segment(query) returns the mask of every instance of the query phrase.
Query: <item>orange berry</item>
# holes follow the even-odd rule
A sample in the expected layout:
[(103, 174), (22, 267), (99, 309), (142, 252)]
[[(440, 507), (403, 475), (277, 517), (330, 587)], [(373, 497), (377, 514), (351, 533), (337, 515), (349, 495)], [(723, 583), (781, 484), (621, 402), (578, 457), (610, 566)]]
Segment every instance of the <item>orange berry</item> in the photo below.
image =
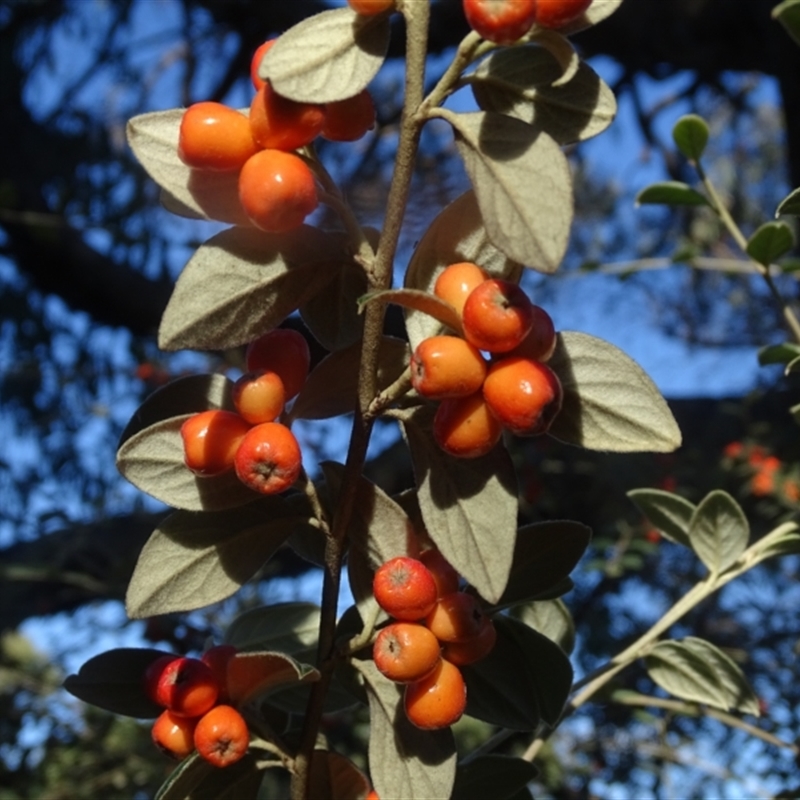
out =
[(250, 425), (238, 413), (217, 409), (197, 413), (185, 421), (181, 427), (181, 435), (184, 447), (184, 458), (186, 466), (197, 475), (207, 477), (224, 473), (233, 467), (236, 452), (244, 436), (250, 429)]
[(442, 399), (450, 397), (462, 397), (473, 394), (480, 389), (487, 374), (486, 362), (478, 349), (459, 337), (442, 335), (428, 338), (422, 341), (415, 350), (410, 363), (412, 385), (420, 395), (430, 399)]
[(393, 8), (395, 4), (395, 0), (348, 0), (349, 6), (357, 13), (366, 16), (370, 16), (378, 14)]
[(470, 293), (479, 285), (488, 279), (488, 274), (476, 264), (469, 262), (459, 262), (448, 266), (438, 276), (434, 285), (434, 294), (441, 299), (451, 304), (461, 316), (465, 302)]
[(430, 630), (422, 625), (411, 622), (397, 622), (380, 630), (373, 645), (373, 658), (379, 671), (393, 682), (406, 683), (418, 680), (430, 673), (437, 664), (440, 657), (440, 643)]
[(547, 362), (553, 354), (557, 344), (557, 338), (553, 320), (547, 312), (537, 305), (532, 305), (533, 316), (531, 330), (521, 343), (508, 354), (522, 357), (542, 362)]
[(761, 497), (771, 495), (775, 490), (775, 480), (772, 471), (763, 471), (757, 473), (753, 478), (751, 484), (751, 491), (754, 496)]
[(236, 110), (215, 102), (202, 102), (190, 106), (183, 114), (179, 131), (178, 155), (185, 164), (196, 169), (219, 171), (234, 171), (240, 169), (250, 157), (258, 151), (258, 146), (253, 139), (248, 119)]
[(201, 655), (201, 661), (207, 665), (211, 669), (220, 688), (219, 696), (218, 700), (224, 703), (229, 701), (227, 672), (228, 664), (233, 657), (237, 652), (237, 648), (231, 645), (217, 645), (210, 648)]
[(478, 349), (494, 353), (510, 351), (521, 344), (530, 331), (533, 323), (533, 306), (526, 294), (517, 284), (499, 279), (488, 279), (475, 288), (466, 299), (463, 310), (463, 322), (465, 338)]
[(268, 51), (278, 39), (272, 39), (265, 42), (256, 49), (251, 61), (250, 74), (253, 85), (257, 90), (264, 86), (266, 82), (258, 76), (258, 72), (261, 62)]
[(218, 705), (205, 714), (198, 722), (194, 732), (194, 744), (200, 756), (211, 764), (220, 767), (226, 767), (238, 761), (246, 754), (249, 744), (249, 731), (243, 716), (234, 708), (227, 705)]
[(182, 759), (191, 754), (194, 749), (194, 731), (197, 724), (197, 718), (188, 718), (178, 716), (166, 709), (156, 720), (151, 731), (152, 739), (159, 749), (167, 755), (176, 759)]
[(421, 553), (419, 559), (429, 570), (434, 579), (437, 589), (437, 599), (447, 594), (458, 591), (459, 585), (459, 574), (446, 560), (439, 550), (432, 548)]
[(365, 799), (366, 800), (380, 800), (380, 799), (376, 791), (373, 788), (368, 794)]
[(214, 706), (218, 698), (220, 687), (210, 667), (197, 658), (180, 657), (173, 660), (162, 670), (156, 691), (156, 701), (177, 716), (188, 717), (197, 717), (205, 713)]
[(407, 685), (404, 694), (404, 706), (407, 717), (416, 726), (423, 729), (438, 729), (453, 725), (462, 715), (466, 706), (466, 685), (458, 667), (442, 658), (437, 667), (427, 676), (416, 682)]
[(269, 332), (250, 343), (247, 349), (245, 358), (248, 371), (255, 372), (267, 369), (278, 374), (284, 386), (286, 402), (299, 393), (307, 377), (310, 363), (310, 354), (308, 344), (304, 336), (295, 330), (280, 328)]
[(376, 115), (374, 103), (368, 90), (364, 89), (359, 94), (344, 100), (329, 103), (325, 105), (325, 120), (320, 134), (325, 138), (334, 141), (346, 142), (358, 140), (375, 127)]
[(402, 556), (386, 561), (375, 573), (373, 580), (373, 592), (376, 600), (383, 610), (397, 619), (405, 621), (414, 621), (425, 617), (436, 604), (436, 585), (432, 575), (420, 560)]
[(234, 464), (237, 476), (248, 487), (260, 493), (269, 495), (282, 492), (291, 487), (300, 475), (302, 455), (298, 442), (288, 427), (277, 422), (268, 422), (257, 425), (249, 430), (243, 439), (236, 453)]
[(234, 405), (241, 416), (249, 423), (254, 425), (266, 422), (271, 422), (277, 419), (283, 411), (285, 403), (285, 392), (282, 380), (277, 373), (270, 371), (244, 373), (234, 384), (232, 392)]
[(463, 0), (464, 13), (471, 28), (486, 40), (499, 44), (508, 44), (517, 40), (531, 28), (537, 16), (537, 3), (542, 0)]
[(318, 200), (314, 175), (304, 161), (295, 155), (274, 149), (266, 149), (257, 153), (247, 160), (239, 175), (238, 188), (239, 198), (246, 215), (255, 226), (268, 232), (279, 233), (291, 230), (302, 224), (304, 220), (318, 205)]
[(484, 616), (479, 632), (473, 638), (460, 642), (446, 642), (443, 647), (442, 655), (448, 661), (458, 666), (463, 666), (477, 662), (489, 654), (495, 645), (497, 636), (496, 630), (491, 618)]
[(446, 399), (442, 401), (434, 416), (433, 433), (434, 439), (444, 451), (451, 455), (464, 458), (479, 457), (490, 452), (502, 436), (502, 425), (490, 411), (480, 391), (467, 397)]
[(546, 432), (561, 408), (563, 393), (560, 381), (555, 373), (548, 366), (537, 361), (510, 355), (498, 361), (491, 366), (483, 387), (483, 395), (490, 410), (505, 427), (519, 435), (536, 435)]
[(155, 703), (159, 703), (158, 694), (158, 686), (164, 671), (171, 662), (179, 658), (179, 656), (171, 654), (165, 654), (152, 661), (145, 670), (143, 678), (145, 692), (149, 698)]
[(425, 619), (425, 624), (440, 642), (461, 642), (473, 639), (478, 635), (485, 620), (485, 616), (477, 600), (473, 595), (462, 592), (453, 592), (440, 598)]
[(581, 16), (591, 5), (592, 0), (536, 0), (536, 24), (544, 28), (555, 29), (560, 28)]
[(262, 148), (290, 151), (304, 146), (312, 141), (320, 134), (325, 118), (325, 111), (322, 105), (294, 101), (277, 94), (269, 83), (265, 83), (257, 92), (251, 103), (249, 121), (253, 140)]

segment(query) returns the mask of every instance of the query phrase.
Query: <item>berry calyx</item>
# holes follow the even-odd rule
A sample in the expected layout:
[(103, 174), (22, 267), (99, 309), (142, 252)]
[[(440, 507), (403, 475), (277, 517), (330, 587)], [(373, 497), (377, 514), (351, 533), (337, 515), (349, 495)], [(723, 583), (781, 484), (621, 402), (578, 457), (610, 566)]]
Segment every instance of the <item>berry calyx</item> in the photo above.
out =
[(428, 730), (444, 728), (454, 724), (462, 715), (466, 706), (466, 685), (458, 667), (442, 658), (436, 668), (427, 676), (416, 682), (407, 685), (404, 694), (404, 706), (407, 717), (417, 727)]
[(245, 435), (250, 429), (250, 424), (237, 413), (218, 409), (198, 413), (185, 421), (180, 431), (184, 447), (184, 461), (187, 467), (198, 476), (210, 477), (224, 473), (233, 468), (236, 452)]
[(249, 731), (243, 716), (234, 708), (227, 705), (218, 705), (206, 713), (198, 722), (194, 732), (194, 744), (200, 756), (207, 761), (217, 767), (225, 767), (237, 762), (246, 754), (249, 744)]
[(299, 444), (289, 428), (277, 422), (266, 422), (251, 428), (243, 439), (235, 455), (234, 466), (238, 477), (247, 486), (257, 492), (268, 495), (280, 493), (291, 487), (300, 475), (302, 455)]
[(503, 427), (497, 418), (491, 413), (481, 391), (467, 397), (442, 400), (436, 412), (433, 424), (433, 435), (436, 442), (445, 452), (456, 457), (467, 458), (479, 457), (490, 452), (501, 438)]
[(463, 0), (464, 13), (471, 28), (484, 38), (497, 44), (508, 44), (517, 40), (526, 33), (537, 19), (537, 0)]
[(430, 399), (443, 399), (451, 397), (462, 397), (475, 393), (480, 389), (487, 374), (486, 362), (479, 350), (463, 339), (453, 336), (434, 336), (420, 342), (413, 354), (410, 365), (412, 385), (419, 394)]
[(533, 306), (526, 294), (517, 284), (500, 279), (490, 279), (483, 282), (470, 293), (465, 302), (463, 310), (463, 322), (465, 339), (479, 349), (495, 353), (508, 352), (520, 345), (530, 331), (533, 323)]
[(314, 175), (304, 161), (294, 154), (275, 149), (265, 149), (250, 157), (241, 169), (238, 182), (239, 199), (248, 218), (255, 226), (267, 232), (278, 233), (286, 232), (299, 226), (318, 205), (318, 200)]
[(179, 132), (178, 156), (186, 165), (195, 169), (218, 171), (238, 171), (259, 149), (252, 136), (248, 119), (236, 110), (219, 103), (209, 101), (197, 103), (187, 108), (182, 117)]
[(380, 630), (373, 645), (373, 657), (376, 666), (383, 675), (395, 682), (406, 683), (418, 680), (431, 672), (438, 663), (441, 651), (439, 641), (429, 629), (420, 624), (408, 622), (397, 622)]
[(429, 613), (436, 603), (436, 585), (432, 575), (420, 560), (402, 556), (386, 561), (375, 573), (373, 581), (373, 592), (376, 600), (383, 610), (396, 619), (404, 621), (413, 621), (421, 619)]

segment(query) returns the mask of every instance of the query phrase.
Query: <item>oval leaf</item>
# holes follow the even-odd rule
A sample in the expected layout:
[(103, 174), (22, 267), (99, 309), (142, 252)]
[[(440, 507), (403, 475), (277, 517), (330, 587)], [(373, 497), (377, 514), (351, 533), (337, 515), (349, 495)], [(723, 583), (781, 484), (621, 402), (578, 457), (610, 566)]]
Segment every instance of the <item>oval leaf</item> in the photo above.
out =
[(159, 346), (164, 350), (195, 349), (226, 349), (247, 343), (278, 326), (289, 314), (318, 293), (335, 278), (342, 264), (351, 261), (343, 236), (304, 225), (286, 234), (271, 234), (251, 229), (231, 228), (211, 238), (197, 250), (181, 273), (162, 319), (159, 331)]
[[(431, 293), (438, 275), (450, 264), (465, 262), (476, 263), (491, 275), (518, 282), (522, 272), (522, 266), (511, 260), (491, 243), (486, 232), (474, 192), (468, 191), (443, 209), (432, 222), (414, 251), (404, 279), (404, 287)], [(406, 327), (412, 347), (416, 347), (422, 340), (441, 332), (441, 326), (437, 320), (427, 314), (411, 310), (406, 312)]]
[(294, 530), (307, 522), (307, 517), (298, 517), (281, 497), (270, 497), (237, 509), (210, 513), (180, 511), (167, 517), (150, 537), (141, 552), (127, 591), (126, 608), (130, 618), (142, 618), (155, 615), (193, 610), (213, 604), (229, 597), (254, 576)]
[(505, 590), (511, 570), (516, 537), (517, 501), (516, 475), (510, 457), (504, 447), (498, 446), (485, 456), (471, 459), (456, 458), (443, 452), (433, 439), (430, 431), (431, 411), (425, 408), (408, 415), (403, 424), (411, 452), (420, 511), (429, 535), (447, 560), (490, 603), (497, 602)]
[(689, 537), (690, 522), (697, 506), (677, 495), (666, 491), (654, 489), (637, 489), (629, 491), (627, 495), (657, 530), (667, 539), (690, 548), (692, 547)]
[(65, 689), (83, 701), (117, 714), (145, 719), (156, 719), (164, 709), (149, 699), (144, 688), (144, 674), (148, 666), (158, 658), (170, 654), (165, 651), (147, 648), (119, 648), (102, 653), (90, 659), (82, 666), (77, 674), (68, 675), (64, 683)]
[(679, 698), (712, 706), (727, 711), (734, 709), (759, 716), (758, 701), (742, 672), (729, 656), (707, 641), (694, 637), (688, 637), (680, 641), (660, 641), (645, 658), (645, 665), (650, 676), (661, 688)]
[(791, 250), (794, 246), (794, 235), (791, 228), (787, 223), (781, 221), (777, 222), (769, 222), (762, 225), (754, 232), (748, 241), (746, 251), (749, 256), (762, 265), (768, 266)]
[(328, 103), (352, 97), (365, 88), (377, 73), (385, 58), (390, 38), (390, 26), (388, 13), (362, 17), (348, 7), (321, 12), (304, 20), (283, 33), (269, 50), (259, 68), (259, 77), (269, 81), (277, 93), (298, 102)]
[(688, 159), (696, 161), (700, 158), (707, 144), (709, 136), (709, 127), (703, 118), (695, 114), (689, 114), (681, 117), (673, 128), (672, 135), (678, 150)]
[(200, 374), (181, 377), (154, 391), (136, 411), (120, 436), (120, 446), (135, 434), (156, 423), (169, 418), (214, 409), (235, 410), (232, 398), (233, 383), (225, 376), (217, 374)]
[(560, 28), (560, 32), (564, 35), (570, 35), (597, 24), (605, 19), (617, 10), (624, 0), (604, 0), (601, 2), (595, 0), (588, 9), (578, 18)]
[(495, 50), (468, 79), (477, 102), (482, 109), (515, 117), (547, 133), (561, 145), (588, 139), (600, 133), (609, 126), (616, 116), (617, 104), (613, 92), (586, 63), (580, 62), (576, 73), (567, 81), (561, 84), (561, 67), (554, 55), (543, 48), (532, 45)]
[(308, 796), (320, 800), (327, 798), (335, 798), (335, 800), (362, 800), (369, 792), (371, 788), (370, 782), (362, 772), (348, 759), (335, 752), (318, 749), (313, 752), (310, 770)]
[(192, 511), (216, 511), (241, 506), (258, 498), (257, 494), (245, 486), (232, 471), (212, 477), (199, 477), (192, 473), (184, 464), (184, 450), (180, 432), (181, 426), (192, 415), (188, 414), (159, 422), (149, 426), (127, 439), (118, 450), (116, 464), (121, 474), (136, 487), (160, 501), (177, 508)]
[[(362, 344), (358, 342), (348, 348), (331, 354), (322, 360), (312, 371), (292, 407), (290, 414), (291, 419), (322, 419), (353, 412), (357, 403), (358, 376)], [(400, 339), (384, 336), (381, 342), (379, 355), (378, 386), (381, 390), (387, 387), (403, 374), (410, 360), (408, 344)]]
[(785, 0), (773, 8), (771, 13), (774, 19), (777, 19), (796, 43), (800, 45), (800, 0)]
[(493, 754), (478, 757), (458, 766), (452, 794), (450, 800), (507, 800), (515, 800), (517, 793), (536, 777), (538, 770), (529, 762), (521, 758)]
[(258, 650), (284, 652), (301, 660), (316, 644), (318, 638), (320, 610), (316, 604), (304, 602), (285, 602), (252, 609), (236, 617), (226, 631), (224, 642), (235, 646), (240, 651)]
[(463, 335), (461, 320), (459, 314), (453, 306), (431, 293), (414, 289), (392, 289), (370, 293), (361, 298), (359, 303), (362, 308), (367, 304), (373, 302), (391, 303), (426, 314), (458, 334)]
[[(785, 198), (779, 204), (775, 213), (776, 217), (780, 215), (795, 215), (800, 216), (800, 187), (794, 190)], [(800, 3), (798, 7), (800, 10)]]
[(222, 769), (206, 761), (195, 752), (178, 765), (156, 794), (154, 800), (240, 800), (257, 796), (258, 789), (261, 784), (265, 767), (261, 765), (252, 750), (236, 763)]
[(579, 332), (563, 332), (558, 335), (556, 351), (548, 363), (560, 378), (564, 391), (563, 405), (548, 433), (567, 443), (592, 449), (616, 452), (671, 452), (681, 444), (681, 436), (676, 421), (656, 386), (638, 365), (618, 348), (603, 340)]
[(545, 273), (556, 272), (566, 250), (573, 213), (573, 202), (571, 176), (565, 156), (550, 136), (517, 119), (493, 112), (480, 112), (461, 114), (442, 112), (455, 130), (456, 142), (475, 192), (486, 229), (493, 243), (510, 258)]
[(450, 728), (428, 731), (417, 728), (408, 719), (403, 708), (403, 695), (401, 686), (391, 681), (379, 672), (372, 661), (354, 661), (355, 665), (365, 680), (370, 710), (370, 732), (368, 750), (370, 772), (377, 795), (388, 798), (449, 798), (453, 786), (456, 768), (455, 742)]
[(518, 607), (512, 610), (511, 615), (556, 643), (567, 654), (571, 653), (574, 647), (575, 639), (575, 627), (573, 619), (565, 603), (559, 599), (532, 602)]
[(162, 189), (162, 203), (171, 212), (186, 217), (220, 221), (236, 225), (251, 226), (242, 209), (238, 193), (238, 172), (221, 172), (191, 169), (180, 160), (178, 153), (179, 129), (185, 109), (173, 109), (134, 116), (127, 124), (127, 139), (137, 158), (150, 176)]
[(568, 658), (558, 645), (519, 621), (505, 617), (495, 617), (494, 622), (497, 632), (497, 642), (487, 657), (462, 669), (467, 686), (467, 713), (487, 722), (516, 730), (535, 730), (541, 719), (553, 728), (560, 717), (569, 695), (573, 676), (573, 671)]
[(693, 513), (689, 527), (689, 537), (694, 551), (712, 573), (717, 574), (723, 571), (736, 562), (747, 546), (750, 532), (747, 519), (742, 509), (730, 495), (723, 491), (719, 490), (710, 493), (703, 499)]
[(758, 353), (758, 360), (760, 365), (780, 364), (789, 365), (800, 356), (800, 346), (792, 342), (785, 342), (781, 344), (769, 346), (760, 349)]
[(637, 196), (635, 201), (637, 205), (646, 204), (660, 204), (682, 206), (691, 206), (708, 205), (707, 199), (701, 194), (686, 184), (678, 181), (667, 181), (653, 184), (642, 190)]

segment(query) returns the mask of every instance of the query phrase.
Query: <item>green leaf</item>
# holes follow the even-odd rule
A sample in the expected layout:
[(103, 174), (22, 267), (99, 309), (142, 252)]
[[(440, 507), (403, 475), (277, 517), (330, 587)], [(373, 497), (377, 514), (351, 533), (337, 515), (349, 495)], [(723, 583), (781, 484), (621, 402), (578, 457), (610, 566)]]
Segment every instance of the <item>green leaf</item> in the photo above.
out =
[(575, 626), (571, 615), (565, 603), (559, 599), (538, 601), (515, 607), (511, 612), (512, 616), (540, 633), (560, 646), (563, 651), (568, 654), (573, 651), (575, 640)]
[(348, 759), (338, 753), (317, 748), (313, 753), (310, 771), (308, 797), (322, 799), (329, 798), (337, 800), (362, 800), (369, 792), (371, 788), (370, 782), (362, 772)]
[(520, 46), (495, 50), (468, 78), (474, 96), (481, 109), (515, 117), (550, 135), (555, 141), (562, 145), (591, 138), (606, 129), (616, 117), (617, 105), (613, 92), (586, 63), (580, 61), (576, 73), (566, 83), (561, 83), (562, 67), (551, 52), (539, 46)]
[(800, 0), (787, 0), (775, 6), (772, 10), (772, 16), (782, 24), (788, 33), (797, 44), (800, 44)]
[(591, 538), (591, 529), (579, 523), (570, 521), (547, 521), (523, 526), (518, 530), (514, 547), (512, 566), (506, 588), (496, 605), (500, 608), (531, 600), (545, 593), (570, 574), (585, 551)]
[(636, 204), (658, 204), (692, 206), (708, 205), (708, 201), (703, 195), (684, 183), (676, 181), (668, 181), (655, 183), (640, 191), (636, 198)]
[[(437, 276), (450, 264), (465, 262), (477, 263), (488, 273), (517, 283), (522, 273), (522, 266), (511, 260), (491, 243), (486, 232), (474, 192), (468, 191), (443, 209), (432, 222), (414, 251), (405, 276), (404, 284), (406, 288), (432, 293)], [(409, 310), (406, 314), (406, 326), (412, 349), (424, 339), (442, 332), (442, 327), (436, 319), (425, 313)]]
[(377, 73), (384, 61), (390, 40), (389, 14), (361, 16), (347, 7), (322, 12), (307, 18), (283, 33), (269, 50), (259, 67), (258, 74), (263, 80), (269, 80), (276, 92), (283, 96), (299, 102), (328, 103), (352, 97), (366, 87)]
[[(290, 412), (290, 419), (323, 419), (353, 412), (356, 406), (361, 343), (357, 342), (346, 349), (332, 353), (322, 360), (310, 373)], [(379, 390), (386, 388), (402, 375), (411, 360), (408, 345), (405, 341), (392, 337), (384, 336), (381, 341), (379, 354), (378, 383)]]
[(778, 345), (767, 346), (760, 349), (758, 353), (758, 361), (761, 366), (776, 364), (781, 364), (788, 365), (800, 356), (800, 346), (792, 342), (785, 342)]
[(800, 272), (800, 258), (789, 257), (780, 260), (778, 264), (779, 267), (784, 274), (795, 274)]
[(538, 770), (529, 762), (521, 758), (492, 754), (480, 756), (465, 764), (460, 764), (457, 769), (451, 800), (513, 800), (516, 794), (537, 776)]
[(182, 377), (174, 380), (153, 392), (136, 411), (126, 426), (120, 438), (119, 446), (136, 434), (153, 424), (174, 417), (215, 409), (235, 411), (232, 396), (233, 383), (221, 374), (201, 374)]
[(696, 506), (678, 495), (658, 489), (636, 489), (628, 492), (628, 496), (656, 529), (667, 539), (690, 548), (692, 547), (689, 537), (689, 528)]
[(748, 241), (746, 248), (747, 254), (753, 259), (764, 266), (768, 266), (791, 250), (795, 245), (794, 235), (791, 228), (787, 223), (780, 221), (778, 222), (768, 222), (761, 225), (752, 235)]
[(573, 212), (573, 200), (571, 175), (565, 156), (556, 142), (547, 134), (521, 121), (505, 115), (491, 112), (460, 113), (446, 112), (446, 119), (454, 128), (457, 147), (463, 160), (477, 198), (486, 229), (492, 242), (510, 258), (545, 273), (555, 273), (567, 248)]
[(505, 617), (493, 617), (497, 632), (497, 642), (488, 656), (476, 663), (462, 668), (467, 686), (467, 713), (489, 723), (517, 730), (535, 730), (541, 719), (553, 728), (561, 715), (571, 687), (573, 672), (568, 658), (558, 645), (519, 621)]
[(343, 236), (304, 225), (286, 234), (271, 234), (252, 229), (235, 228), (226, 230), (211, 238), (196, 251), (180, 275), (162, 319), (159, 331), (159, 346), (164, 350), (195, 349), (226, 349), (247, 343), (278, 326), (287, 316), (322, 290), (352, 258)]
[(683, 640), (659, 642), (645, 658), (645, 666), (652, 680), (666, 691), (684, 700), (701, 703), (727, 711), (734, 710), (759, 715), (758, 701), (742, 672), (729, 656), (707, 641), (694, 637), (687, 637)]
[(178, 158), (179, 128), (185, 109), (173, 109), (134, 116), (128, 123), (126, 131), (129, 144), (137, 158), (150, 176), (162, 189), (161, 203), (170, 211), (181, 216), (198, 219), (215, 220), (236, 225), (251, 226), (241, 206), (238, 193), (238, 172), (221, 172), (191, 169)]
[(283, 497), (264, 497), (241, 508), (215, 512), (199, 512), (179, 511), (166, 518), (151, 536), (140, 553), (126, 596), (126, 609), (130, 618), (143, 618), (155, 615), (193, 610), (207, 606), (231, 596), (257, 573), (294, 530), (308, 524), (309, 514), (298, 516), (296, 509), (287, 504)]
[(678, 150), (688, 159), (696, 161), (701, 157), (707, 144), (709, 136), (709, 127), (703, 118), (695, 114), (689, 114), (681, 117), (673, 128), (672, 135)]
[(148, 666), (160, 657), (170, 654), (165, 651), (148, 648), (118, 648), (95, 656), (82, 665), (77, 674), (68, 675), (64, 683), (64, 688), (73, 695), (86, 702), (117, 714), (145, 719), (156, 719), (164, 709), (149, 699), (144, 689), (144, 675)]
[(497, 602), (505, 589), (511, 569), (516, 536), (517, 494), (516, 476), (512, 462), (505, 448), (497, 446), (486, 456), (470, 459), (457, 458), (447, 454), (435, 443), (430, 432), (431, 413), (429, 409), (423, 408), (409, 415), (402, 424), (410, 447), (421, 513), (429, 535), (447, 560), (488, 602)]
[[(797, 188), (780, 202), (775, 213), (776, 217), (780, 215), (796, 215), (800, 216), (800, 188)], [(800, 0), (798, 0), (798, 9), (800, 9)], [(800, 10), (797, 14), (800, 15)]]
[(719, 574), (736, 562), (747, 546), (750, 533), (748, 521), (742, 509), (730, 495), (723, 491), (717, 490), (707, 494), (695, 510), (690, 521), (689, 536), (692, 547), (700, 559), (712, 573)]
[(430, 731), (418, 729), (407, 719), (403, 706), (402, 687), (382, 675), (371, 661), (355, 661), (355, 665), (365, 679), (370, 711), (370, 732), (368, 749), (369, 769), (378, 797), (393, 798), (449, 798), (453, 786), (456, 768), (456, 752), (452, 731), (448, 728)]
[(263, 775), (264, 767), (259, 765), (254, 754), (250, 752), (239, 761), (223, 769), (217, 767), (204, 760), (196, 752), (183, 760), (157, 792), (154, 800), (239, 800), (256, 797)]
[(235, 618), (227, 630), (223, 642), (232, 645), (241, 651), (259, 650), (282, 652), (302, 660), (316, 647), (318, 637), (320, 609), (316, 604), (305, 602), (283, 602), (249, 610)]
[(603, 2), (599, 2), (595, 0), (585, 12), (581, 16), (565, 25), (558, 30), (564, 35), (570, 35), (597, 24), (615, 12), (624, 0), (603, 0)]
[(195, 476), (184, 464), (184, 449), (180, 433), (181, 425), (193, 415), (188, 414), (161, 421), (149, 426), (127, 439), (118, 450), (116, 464), (121, 474), (136, 487), (162, 502), (177, 508), (189, 511), (217, 511), (238, 507), (256, 500), (260, 496), (246, 487), (237, 477), (233, 471), (210, 477)]
[(617, 452), (671, 452), (681, 444), (681, 435), (676, 422), (660, 392), (640, 367), (622, 351), (608, 342), (586, 334), (567, 331), (558, 334), (558, 344), (549, 364), (561, 381), (564, 392), (563, 404), (548, 433), (561, 441), (590, 449)]
[(405, 289), (393, 289), (373, 292), (360, 298), (359, 304), (361, 308), (372, 302), (390, 303), (398, 305), (404, 308), (421, 312), (435, 319), (443, 325), (460, 335), (463, 335), (461, 320), (459, 314), (453, 306), (431, 293), (419, 290), (403, 288)]

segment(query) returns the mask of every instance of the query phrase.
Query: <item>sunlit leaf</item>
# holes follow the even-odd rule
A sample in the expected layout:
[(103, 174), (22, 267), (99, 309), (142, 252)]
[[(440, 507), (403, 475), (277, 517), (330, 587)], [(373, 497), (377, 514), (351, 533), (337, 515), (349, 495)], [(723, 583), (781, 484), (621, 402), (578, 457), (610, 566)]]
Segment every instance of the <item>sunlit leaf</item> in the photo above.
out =
[(563, 404), (549, 431), (552, 436), (565, 442), (591, 449), (619, 452), (671, 452), (681, 444), (681, 435), (676, 422), (664, 399), (652, 381), (634, 361), (614, 345), (587, 334), (569, 331), (558, 334), (558, 344), (549, 365), (560, 378), (564, 392)]
[[(780, 215), (796, 215), (800, 216), (800, 188), (797, 188), (780, 202), (775, 213), (776, 217)], [(798, 16), (800, 16), (800, 0), (797, 0)]]
[(646, 204), (661, 204), (679, 206), (691, 206), (708, 205), (707, 199), (701, 194), (686, 184), (678, 181), (667, 181), (652, 184), (638, 193), (635, 201), (637, 205)]
[(456, 768), (456, 755), (453, 734), (449, 728), (429, 731), (416, 728), (408, 719), (403, 708), (403, 688), (382, 675), (371, 661), (358, 661), (357, 667), (365, 679), (370, 709), (370, 729), (368, 751), (370, 773), (378, 797), (395, 798), (449, 798), (453, 786)]
[(430, 430), (430, 414), (427, 408), (407, 416), (403, 426), (410, 446), (417, 487), (419, 507), (428, 533), (442, 554), (473, 587), (489, 602), (497, 602), (505, 589), (511, 568), (516, 537), (517, 489), (514, 467), (505, 448), (498, 446), (481, 458), (463, 459), (447, 455), (433, 440)]
[(616, 117), (617, 105), (613, 92), (586, 63), (580, 61), (577, 71), (571, 79), (562, 84), (561, 67), (551, 52), (536, 46), (522, 46), (496, 50), (468, 77), (471, 88), (480, 107), (484, 110), (513, 116), (547, 133), (560, 144), (586, 140), (604, 131)]
[(549, 135), (515, 118), (491, 112), (455, 113), (449, 112), (446, 117), (455, 130), (457, 146), (472, 182), (486, 229), (492, 242), (510, 258), (542, 272), (551, 273), (556, 271), (566, 251), (573, 213), (571, 174), (565, 157), (558, 145)]
[(682, 699), (705, 704), (727, 711), (734, 710), (759, 715), (758, 701), (740, 669), (730, 657), (709, 642), (695, 637), (687, 637), (683, 640), (659, 642), (644, 659), (649, 676), (664, 690)]
[(692, 546), (700, 559), (712, 573), (720, 573), (736, 562), (747, 546), (750, 532), (747, 519), (742, 509), (728, 493), (717, 490), (710, 493), (702, 500), (693, 513), (689, 528), (689, 538)]
[(573, 619), (565, 603), (560, 599), (536, 601), (515, 607), (511, 612), (514, 617), (540, 633), (560, 646), (563, 651), (568, 654), (573, 651), (575, 640), (575, 627)]
[(708, 125), (703, 118), (695, 114), (688, 114), (681, 117), (674, 126), (672, 131), (673, 139), (679, 151), (688, 159), (696, 161), (702, 156), (708, 141), (709, 135)]
[(666, 491), (655, 489), (637, 489), (627, 492), (628, 496), (656, 529), (666, 538), (673, 542), (692, 548), (689, 536), (689, 528), (696, 506), (678, 495)]
[(379, 70), (384, 60), (390, 39), (390, 26), (387, 14), (367, 16), (358, 15), (348, 7), (321, 12), (307, 18), (281, 34), (264, 58), (258, 70), (259, 77), (270, 82), (279, 94), (296, 101), (322, 103), (334, 102), (354, 96), (367, 86)]

